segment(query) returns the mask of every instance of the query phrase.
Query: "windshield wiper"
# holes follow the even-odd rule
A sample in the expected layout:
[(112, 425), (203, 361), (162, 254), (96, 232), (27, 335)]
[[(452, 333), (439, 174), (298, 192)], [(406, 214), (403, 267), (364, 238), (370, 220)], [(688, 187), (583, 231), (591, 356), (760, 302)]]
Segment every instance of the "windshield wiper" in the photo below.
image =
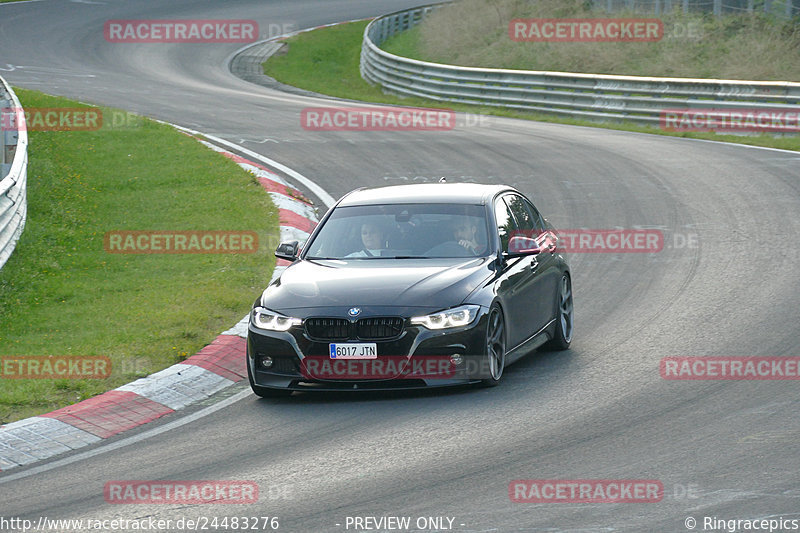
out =
[(403, 255), (401, 256), (372, 256), (336, 257), (306, 257), (305, 260), (333, 260), (337, 261), (360, 260), (368, 260), (391, 259), (429, 259), (429, 256), (421, 256)]
[(358, 259), (375, 260), (398, 259), (427, 259), (430, 257), (424, 256), (419, 256), (404, 255), (400, 256), (380, 256), (364, 257), (346, 258), (349, 259)]

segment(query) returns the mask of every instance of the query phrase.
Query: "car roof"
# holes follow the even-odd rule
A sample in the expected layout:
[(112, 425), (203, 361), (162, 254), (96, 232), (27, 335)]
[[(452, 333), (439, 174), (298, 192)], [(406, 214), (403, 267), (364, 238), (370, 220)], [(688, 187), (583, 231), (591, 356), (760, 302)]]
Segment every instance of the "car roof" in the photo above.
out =
[(486, 204), (497, 194), (503, 191), (516, 191), (511, 187), (504, 185), (491, 185), (471, 183), (419, 183), (421, 184), (400, 185), (356, 190), (348, 194), (340, 200), (339, 206), (373, 205), (378, 204), (429, 203)]

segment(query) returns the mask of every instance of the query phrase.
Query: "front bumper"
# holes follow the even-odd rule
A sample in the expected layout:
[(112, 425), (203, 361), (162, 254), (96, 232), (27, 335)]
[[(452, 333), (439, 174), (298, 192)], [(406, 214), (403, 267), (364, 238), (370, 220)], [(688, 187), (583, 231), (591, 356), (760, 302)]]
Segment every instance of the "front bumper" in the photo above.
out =
[[(377, 341), (377, 360), (330, 360), (329, 343), (312, 339), (305, 334), (302, 325), (285, 332), (265, 331), (254, 327), (251, 321), (248, 327), (247, 348), (247, 366), (254, 385), (261, 387), (296, 391), (399, 390), (454, 386), (476, 383), (489, 376), (485, 355), (487, 315), (482, 309), (475, 321), (468, 326), (443, 330), (429, 330), (421, 326), (409, 325), (407, 319), (401, 335), (393, 340)], [(272, 358), (272, 366), (266, 369), (261, 362), (266, 357)]]

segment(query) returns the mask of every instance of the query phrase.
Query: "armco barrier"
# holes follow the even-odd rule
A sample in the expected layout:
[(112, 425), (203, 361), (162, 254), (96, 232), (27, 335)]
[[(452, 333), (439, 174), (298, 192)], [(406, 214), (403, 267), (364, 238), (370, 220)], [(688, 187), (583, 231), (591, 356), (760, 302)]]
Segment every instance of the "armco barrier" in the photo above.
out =
[(714, 109), (719, 110), (745, 108), (797, 113), (800, 102), (800, 83), (624, 76), (464, 67), (420, 61), (391, 54), (378, 48), (386, 39), (417, 24), (431, 11), (440, 6), (432, 5), (397, 12), (374, 19), (365, 30), (362, 46), (360, 68), (362, 77), (369, 82), (381, 85), (387, 91), (401, 95), (422, 97), (435, 100), (501, 107), (568, 115), (577, 118), (596, 120), (627, 120), (643, 124), (658, 125), (662, 111), (669, 109)]
[(22, 108), (18, 99), (4, 79), (0, 77), (0, 150), (2, 154), (0, 158), (0, 269), (6, 263), (13, 251), (25, 225), (27, 209), (26, 194), (27, 168), (28, 158), (27, 151), (28, 141), (24, 114), (20, 112)]

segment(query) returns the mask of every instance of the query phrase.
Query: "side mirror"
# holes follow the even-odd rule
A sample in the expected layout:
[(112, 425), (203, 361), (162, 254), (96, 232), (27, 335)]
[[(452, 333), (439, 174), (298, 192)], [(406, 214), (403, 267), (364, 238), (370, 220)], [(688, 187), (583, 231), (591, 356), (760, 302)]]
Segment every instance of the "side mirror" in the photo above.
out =
[(278, 258), (294, 262), (297, 258), (299, 241), (288, 241), (279, 244), (275, 251), (274, 255)]
[(509, 241), (507, 256), (514, 257), (529, 255), (535, 255), (541, 253), (542, 249), (534, 238), (523, 236), (516, 235), (518, 236), (512, 236)]

